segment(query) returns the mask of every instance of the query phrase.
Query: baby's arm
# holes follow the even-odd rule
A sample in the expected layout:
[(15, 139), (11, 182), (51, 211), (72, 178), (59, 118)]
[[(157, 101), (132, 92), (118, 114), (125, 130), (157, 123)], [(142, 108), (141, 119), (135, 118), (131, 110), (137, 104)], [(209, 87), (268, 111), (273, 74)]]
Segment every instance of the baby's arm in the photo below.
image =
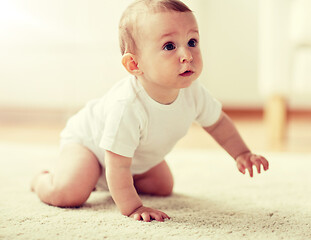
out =
[(223, 112), (222, 113), (219, 120), (213, 125), (209, 127), (204, 127), (205, 131), (206, 131), (226, 150), (236, 161), (239, 171), (245, 174), (245, 169), (248, 169), (249, 173), (252, 178), (253, 172), (252, 168), (254, 164), (257, 169), (258, 173), (260, 173), (260, 166), (263, 166), (264, 170), (268, 170), (269, 166), (268, 161), (264, 157), (251, 153), (251, 152), (244, 142), (237, 130), (230, 118)]
[(130, 158), (118, 155), (109, 151), (105, 152), (106, 175), (108, 186), (113, 199), (122, 214), (133, 218), (137, 220), (149, 221), (153, 219), (158, 221), (162, 221), (166, 218), (170, 218), (166, 214), (158, 210), (150, 208), (143, 206), (142, 202), (134, 186), (133, 182), (133, 178), (130, 170), (132, 159)]

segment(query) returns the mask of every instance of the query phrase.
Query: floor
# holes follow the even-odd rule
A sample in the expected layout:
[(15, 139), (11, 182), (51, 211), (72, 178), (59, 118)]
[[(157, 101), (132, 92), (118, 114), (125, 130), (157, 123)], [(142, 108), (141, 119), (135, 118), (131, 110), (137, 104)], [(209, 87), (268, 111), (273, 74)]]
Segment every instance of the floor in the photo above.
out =
[[(257, 112), (253, 113), (231, 112), (227, 114), (231, 117), (239, 131), (249, 147), (256, 152), (261, 151), (277, 151), (300, 152), (311, 152), (311, 114), (290, 114), (288, 120), (286, 136), (282, 144), (277, 148), (272, 148), (268, 140), (264, 122), (261, 114)], [(54, 144), (58, 144), (59, 134), (65, 123), (65, 119), (55, 118), (51, 121), (46, 121), (46, 118), (42, 121), (29, 121), (29, 119), (26, 121), (16, 120), (0, 119), (0, 141), (23, 143), (33, 143)], [(210, 136), (203, 131), (198, 125), (193, 124), (188, 133), (184, 138), (177, 143), (176, 147), (181, 148), (219, 148), (219, 147)]]
[[(285, 137), (280, 143), (272, 143), (269, 139), (266, 125), (262, 114), (258, 113), (250, 113), (252, 114), (230, 112), (228, 114), (234, 122), (242, 137), (250, 148), (251, 150), (258, 151), (269, 151), (292, 152), (311, 152), (311, 113), (297, 113), (289, 114), (286, 128)], [(204, 148), (218, 148), (218, 145), (197, 125), (193, 125), (185, 138), (181, 140), (177, 146), (185, 147)]]

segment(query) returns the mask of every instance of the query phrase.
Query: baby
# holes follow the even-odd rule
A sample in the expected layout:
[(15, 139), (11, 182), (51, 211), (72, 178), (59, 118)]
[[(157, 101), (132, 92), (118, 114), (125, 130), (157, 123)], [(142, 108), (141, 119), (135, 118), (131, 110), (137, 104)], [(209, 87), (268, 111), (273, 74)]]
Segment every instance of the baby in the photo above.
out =
[(164, 159), (176, 142), (186, 134), (193, 121), (197, 121), (235, 160), (239, 171), (245, 174), (246, 170), (253, 176), (253, 164), (260, 174), (262, 164), (264, 170), (268, 170), (268, 161), (263, 157), (252, 153), (243, 141), (230, 119), (221, 109), (221, 104), (209, 94), (203, 86), (196, 79), (201, 75), (202, 65), (198, 25), (192, 11), (184, 4), (178, 0), (137, 0), (125, 10), (120, 22), (119, 32), (123, 66), (130, 73), (128, 77), (117, 83), (103, 98), (91, 101), (83, 109), (70, 119), (61, 134), (61, 152), (54, 170), (41, 172), (32, 180), (32, 188), (43, 202), (54, 206), (65, 207), (80, 206), (87, 200), (94, 188), (100, 184), (110, 191), (112, 198), (122, 214), (138, 220), (149, 221), (153, 220), (162, 221), (170, 217), (164, 212), (144, 206), (138, 194), (148, 194), (162, 196), (171, 195), (173, 187), (173, 178), (167, 163)]

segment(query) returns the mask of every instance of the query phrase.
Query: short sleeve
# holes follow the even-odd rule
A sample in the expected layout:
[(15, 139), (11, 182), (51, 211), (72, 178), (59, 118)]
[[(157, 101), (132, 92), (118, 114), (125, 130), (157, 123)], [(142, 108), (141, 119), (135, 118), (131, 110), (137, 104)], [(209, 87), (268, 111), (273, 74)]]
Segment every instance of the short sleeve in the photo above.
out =
[(126, 157), (133, 157), (134, 153), (136, 149), (139, 144), (140, 136), (141, 122), (139, 114), (139, 111), (137, 111), (132, 107), (125, 105), (120, 104), (120, 106), (115, 106), (106, 114), (104, 124), (104, 129), (102, 133), (99, 146), (104, 149)]
[(201, 126), (206, 127), (210, 126), (217, 122), (221, 114), (222, 110), (222, 104), (209, 93), (203, 85), (198, 82), (197, 81), (194, 85), (194, 94), (196, 102), (196, 120)]

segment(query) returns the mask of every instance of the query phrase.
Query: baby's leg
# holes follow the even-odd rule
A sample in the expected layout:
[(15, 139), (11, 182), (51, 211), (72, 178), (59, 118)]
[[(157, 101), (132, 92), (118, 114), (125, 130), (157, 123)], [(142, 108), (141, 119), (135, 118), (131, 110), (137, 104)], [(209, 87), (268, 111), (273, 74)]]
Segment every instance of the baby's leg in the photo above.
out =
[(136, 175), (133, 176), (134, 182), (135, 187), (138, 193), (150, 194), (154, 195), (167, 196), (171, 194), (172, 192), (174, 183), (172, 174), (165, 160), (159, 164), (154, 167), (148, 171), (142, 174)]
[(95, 155), (85, 147), (79, 144), (69, 144), (64, 146), (61, 152), (54, 172), (43, 172), (34, 178), (32, 185), (32, 190), (35, 191), (41, 200), (46, 203), (54, 206), (65, 207), (73, 207), (82, 205), (88, 198), (95, 186), (101, 174), (101, 167)]

